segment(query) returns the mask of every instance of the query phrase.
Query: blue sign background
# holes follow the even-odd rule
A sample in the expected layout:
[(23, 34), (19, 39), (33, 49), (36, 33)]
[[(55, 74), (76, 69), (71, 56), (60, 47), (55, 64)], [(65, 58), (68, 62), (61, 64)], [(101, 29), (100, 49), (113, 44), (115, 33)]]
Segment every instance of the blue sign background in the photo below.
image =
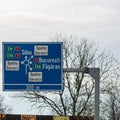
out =
[[(6, 91), (16, 91), (27, 90), (31, 91), (36, 90), (36, 91), (43, 90), (62, 90), (62, 76), (63, 72), (62, 57), (62, 43), (60, 42), (46, 42), (42, 43), (36, 42), (37, 43), (25, 42), (4, 42), (3, 45), (3, 90)], [(35, 46), (47, 46), (48, 48), (48, 54), (46, 55), (35, 55)], [(29, 78), (32, 76), (29, 76), (29, 73), (40, 73), (38, 72), (42, 73), (42, 80), (40, 81), (29, 81)], [(35, 79), (37, 78), (33, 75), (32, 78)], [(44, 54), (44, 49), (43, 52)]]

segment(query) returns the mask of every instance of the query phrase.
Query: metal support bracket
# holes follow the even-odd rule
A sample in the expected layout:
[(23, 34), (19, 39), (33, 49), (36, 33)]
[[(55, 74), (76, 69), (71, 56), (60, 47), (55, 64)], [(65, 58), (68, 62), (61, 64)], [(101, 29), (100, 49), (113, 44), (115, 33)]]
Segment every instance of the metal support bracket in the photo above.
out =
[(84, 68), (63, 68), (63, 72), (82, 72), (88, 74), (94, 79), (95, 79), (95, 111), (94, 120), (99, 120), (99, 115), (100, 109), (99, 111), (100, 97), (100, 69), (98, 68), (90, 68), (86, 67)]

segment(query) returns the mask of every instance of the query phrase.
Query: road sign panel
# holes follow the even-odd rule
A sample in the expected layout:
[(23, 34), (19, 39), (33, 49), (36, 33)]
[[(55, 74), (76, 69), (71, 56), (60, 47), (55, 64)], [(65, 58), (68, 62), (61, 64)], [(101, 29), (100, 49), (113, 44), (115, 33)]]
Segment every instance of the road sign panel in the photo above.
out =
[(14, 42), (3, 42), (3, 90), (6, 91), (10, 91), (35, 90), (62, 90), (62, 75), (63, 71), (62, 60), (62, 43), (60, 42)]

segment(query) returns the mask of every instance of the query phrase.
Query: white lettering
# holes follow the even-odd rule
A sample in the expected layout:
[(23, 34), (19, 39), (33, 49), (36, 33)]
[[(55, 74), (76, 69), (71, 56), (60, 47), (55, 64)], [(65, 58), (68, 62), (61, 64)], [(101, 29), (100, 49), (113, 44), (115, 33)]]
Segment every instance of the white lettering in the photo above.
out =
[(24, 50), (22, 50), (22, 55), (32, 55), (32, 51)]
[(56, 65), (50, 64), (51, 65), (43, 64), (43, 69), (52, 70), (56, 70), (54, 69), (59, 70), (60, 69), (60, 65)]
[(39, 59), (39, 63), (60, 63), (60, 58), (50, 59), (44, 59), (40, 57)]

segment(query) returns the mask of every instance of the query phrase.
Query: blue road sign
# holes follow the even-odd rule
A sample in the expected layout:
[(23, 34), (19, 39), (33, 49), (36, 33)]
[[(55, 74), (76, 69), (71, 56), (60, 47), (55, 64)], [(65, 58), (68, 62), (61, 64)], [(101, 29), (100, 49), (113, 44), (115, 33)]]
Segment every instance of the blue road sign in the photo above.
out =
[(30, 91), (49, 90), (62, 90), (62, 76), (63, 72), (62, 57), (62, 43), (60, 42), (41, 42), (43, 43), (37, 42), (3, 42), (3, 88), (4, 91), (22, 91), (26, 90)]

